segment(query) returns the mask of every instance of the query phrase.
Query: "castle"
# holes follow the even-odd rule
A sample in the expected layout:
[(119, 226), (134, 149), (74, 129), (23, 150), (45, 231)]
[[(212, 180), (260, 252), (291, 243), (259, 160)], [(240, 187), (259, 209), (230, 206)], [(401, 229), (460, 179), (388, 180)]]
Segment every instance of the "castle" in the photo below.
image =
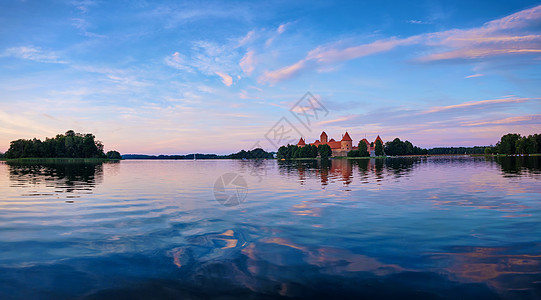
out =
[[(332, 151), (332, 156), (347, 156), (347, 153), (352, 150), (358, 150), (358, 146), (353, 146), (353, 142), (347, 131), (342, 137), (341, 141), (337, 141), (333, 139), (328, 140), (328, 135), (323, 131), (320, 136), (320, 139), (315, 141), (314, 143), (310, 143), (310, 145), (315, 145), (316, 147), (322, 144), (326, 144), (329, 145)], [(375, 145), (378, 140), (383, 144), (383, 142), (379, 134), (373, 143), (369, 143), (367, 139), (363, 138), (361, 141), (367, 143), (367, 149), (371, 156), (375, 156)], [(303, 147), (306, 145), (305, 140), (301, 137), (296, 146)]]

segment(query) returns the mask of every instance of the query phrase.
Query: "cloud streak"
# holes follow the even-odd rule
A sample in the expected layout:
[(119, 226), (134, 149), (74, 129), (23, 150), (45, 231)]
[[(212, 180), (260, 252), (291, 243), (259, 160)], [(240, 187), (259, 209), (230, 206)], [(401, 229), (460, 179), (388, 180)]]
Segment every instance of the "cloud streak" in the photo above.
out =
[(535, 115), (531, 115), (511, 117), (496, 120), (480, 122), (470, 123), (466, 125), (468, 126), (475, 126), (498, 125), (524, 125), (541, 124), (541, 117), (540, 113)]
[(6, 49), (0, 56), (3, 57), (12, 57), (34, 61), (44, 63), (49, 63), (66, 64), (67, 62), (60, 59), (58, 55), (53, 52), (46, 51), (34, 46), (23, 46), (19, 47), (14, 47)]
[(541, 35), (535, 34), (538, 27), (541, 23), (541, 5), (525, 10), (513, 14), (506, 17), (488, 22), (479, 27), (465, 30), (457, 29), (417, 35), (405, 38), (399, 38), (393, 37), (351, 47), (341, 47), (342, 41), (326, 46), (320, 46), (308, 52), (305, 57), (288, 66), (265, 72), (260, 78), (260, 82), (274, 84), (290, 78), (304, 70), (347, 61), (358, 58), (385, 52), (400, 46), (422, 45), (428, 48), (428, 54), (418, 57), (417, 61), (426, 62), (454, 59), (478, 59), (495, 56), (508, 55), (537, 54), (541, 53)]
[(478, 101), (472, 101), (454, 105), (434, 107), (430, 109), (423, 112), (424, 114), (440, 112), (452, 110), (462, 109), (481, 108), (485, 108), (485, 107), (497, 104), (514, 103), (522, 103), (528, 101), (541, 99), (541, 98), (505, 98), (503, 99), (484, 100)]

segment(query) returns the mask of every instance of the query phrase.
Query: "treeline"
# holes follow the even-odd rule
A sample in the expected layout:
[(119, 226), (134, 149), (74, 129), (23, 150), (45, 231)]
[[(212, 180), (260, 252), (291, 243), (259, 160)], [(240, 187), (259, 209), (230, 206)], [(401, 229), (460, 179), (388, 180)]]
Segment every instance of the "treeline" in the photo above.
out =
[(264, 150), (260, 148), (255, 148), (257, 149), (249, 150), (250, 151), (241, 150), (240, 152), (228, 155), (226, 158), (235, 159), (270, 159), (274, 158), (273, 154), (265, 151)]
[(231, 154), (227, 155), (207, 154), (198, 154), (176, 155), (153, 155), (131, 154), (123, 155), (122, 158), (125, 159), (161, 159), (184, 160), (203, 159), (270, 159), (274, 158), (274, 154), (271, 152), (267, 152), (260, 148), (258, 148), (248, 151), (242, 150), (236, 153)]
[(332, 151), (329, 145), (320, 145), (316, 147), (315, 145), (308, 145), (301, 147), (294, 145), (288, 145), (286, 146), (282, 146), (278, 149), (277, 156), (278, 159), (283, 159), (288, 160), (298, 158), (315, 158), (319, 155), (322, 159), (326, 159), (332, 155)]
[(452, 154), (450, 155), (459, 154), (484, 154), (485, 152), (485, 146), (475, 146), (473, 147), (441, 147), (433, 148), (428, 150), (428, 154), (433, 155), (439, 155)]
[(535, 134), (527, 136), (522, 136), (519, 134), (513, 133), (515, 134), (510, 133), (501, 137), (500, 141), (495, 145), (497, 146), (486, 147), (484, 151), (485, 154), (504, 154), (508, 155), (521, 154), (534, 154), (541, 153), (541, 134)]
[(384, 151), (386, 155), (394, 156), (401, 155), (424, 155), (428, 154), (428, 150), (415, 146), (411, 142), (407, 141), (402, 141), (398, 138), (395, 138), (394, 140), (385, 144)]
[(103, 158), (120, 159), (120, 154), (116, 151), (111, 151), (105, 154), (103, 150), (103, 144), (99, 141), (95, 140), (94, 134), (87, 134), (75, 133), (72, 129), (63, 134), (59, 134), (53, 138), (47, 138), (43, 141), (35, 138), (30, 140), (22, 139), (11, 141), (9, 150), (5, 153), (4, 157), (10, 159), (21, 158)]
[(126, 155), (122, 155), (123, 160), (124, 159), (171, 159), (175, 160), (194, 159), (194, 155), (196, 159), (221, 159), (226, 158), (226, 156), (213, 154), (197, 154), (177, 155), (152, 155), (132, 154), (128, 154)]

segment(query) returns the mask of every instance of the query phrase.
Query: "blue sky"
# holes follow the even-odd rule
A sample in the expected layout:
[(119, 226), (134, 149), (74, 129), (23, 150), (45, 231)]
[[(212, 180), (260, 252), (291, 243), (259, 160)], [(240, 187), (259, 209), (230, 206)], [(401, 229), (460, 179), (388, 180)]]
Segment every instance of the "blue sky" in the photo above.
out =
[[(19, 138), (45, 138), (72, 129), (78, 132), (92, 132), (110, 148), (125, 153), (228, 153), (251, 148), (256, 143), (268, 150), (275, 150), (264, 135), (285, 115), (309, 142), (315, 140), (323, 130), (338, 140), (347, 129), (355, 143), (364, 136), (371, 140), (379, 134), (385, 141), (400, 137), (422, 147), (486, 145), (496, 143), (500, 136), (509, 132), (524, 134), (541, 133), (541, 4), (534, 1), (353, 1), (332, 2), (326, 1), (28, 1), (1, 1), (0, 9), (0, 151), (7, 150), (10, 141)], [(299, 124), (288, 110), (309, 90), (330, 111), (305, 127)]]

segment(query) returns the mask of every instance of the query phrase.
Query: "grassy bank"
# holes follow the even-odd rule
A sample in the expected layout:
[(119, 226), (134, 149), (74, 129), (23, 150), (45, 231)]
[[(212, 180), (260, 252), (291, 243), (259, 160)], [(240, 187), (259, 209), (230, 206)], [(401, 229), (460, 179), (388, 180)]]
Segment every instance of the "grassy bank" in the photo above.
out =
[(112, 162), (121, 161), (119, 160), (110, 159), (104, 158), (19, 158), (15, 159), (2, 159), (7, 162), (24, 163), (32, 163), (36, 164), (41, 163), (93, 163)]

